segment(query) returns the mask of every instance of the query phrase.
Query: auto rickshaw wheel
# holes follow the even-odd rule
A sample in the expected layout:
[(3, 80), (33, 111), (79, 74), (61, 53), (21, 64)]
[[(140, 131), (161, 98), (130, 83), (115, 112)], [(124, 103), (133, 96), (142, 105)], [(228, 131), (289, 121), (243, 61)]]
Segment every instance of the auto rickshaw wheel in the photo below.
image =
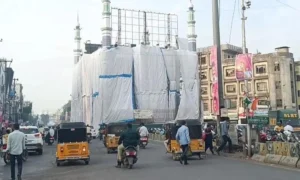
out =
[(85, 165), (88, 165), (89, 164), (89, 160), (85, 160)]
[(178, 155), (177, 154), (173, 152), (172, 154), (172, 158), (174, 161), (178, 161), (179, 159)]
[(57, 168), (58, 167), (60, 166), (60, 162), (58, 161), (56, 161)]
[(110, 154), (110, 149), (107, 149), (107, 154)]

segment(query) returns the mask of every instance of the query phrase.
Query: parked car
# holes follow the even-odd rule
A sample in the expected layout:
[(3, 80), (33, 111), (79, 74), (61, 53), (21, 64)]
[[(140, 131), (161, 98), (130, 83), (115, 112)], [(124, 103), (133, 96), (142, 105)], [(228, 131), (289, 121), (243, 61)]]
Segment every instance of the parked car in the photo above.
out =
[(41, 155), (43, 154), (43, 140), (42, 135), (39, 131), (38, 127), (36, 126), (21, 126), (19, 130), (25, 134), (25, 145), (27, 149), (27, 151), (31, 152), (34, 151)]

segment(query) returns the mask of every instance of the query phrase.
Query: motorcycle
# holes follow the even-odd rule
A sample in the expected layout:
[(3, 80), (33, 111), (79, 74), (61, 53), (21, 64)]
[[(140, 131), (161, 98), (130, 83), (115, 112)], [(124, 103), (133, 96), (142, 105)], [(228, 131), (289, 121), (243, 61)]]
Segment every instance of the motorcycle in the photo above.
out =
[(262, 130), (261, 132), (260, 130), (260, 140), (263, 144), (264, 143), (268, 141), (276, 141), (276, 136), (273, 135), (275, 134), (270, 133), (272, 132), (268, 130), (267, 132), (266, 132)]
[(50, 135), (48, 144), (49, 146), (52, 145), (54, 142), (54, 138), (55, 137), (51, 136)]
[(123, 153), (122, 160), (122, 164), (129, 169), (132, 169), (134, 163), (135, 164), (137, 161), (137, 151), (136, 147), (132, 146), (127, 146), (129, 147), (126, 147)]
[[(1, 159), (2, 157), (3, 159), (5, 164), (10, 164), (10, 155), (8, 151), (7, 150), (7, 145), (4, 144), (2, 147)], [(27, 161), (28, 157), (28, 153), (27, 149), (25, 149), (22, 154), (22, 159), (24, 162)]]
[(148, 143), (148, 137), (141, 137), (140, 139), (139, 146), (144, 149), (145, 149)]
[(87, 139), (88, 143), (90, 143), (92, 138), (91, 139), (91, 134), (87, 134)]

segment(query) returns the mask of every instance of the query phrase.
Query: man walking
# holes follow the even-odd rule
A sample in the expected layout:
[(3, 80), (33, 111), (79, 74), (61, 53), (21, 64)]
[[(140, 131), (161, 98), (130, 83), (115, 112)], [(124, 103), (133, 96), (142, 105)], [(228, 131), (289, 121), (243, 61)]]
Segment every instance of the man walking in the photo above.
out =
[(22, 163), (23, 159), (22, 158), (22, 154), (25, 149), (25, 137), (24, 133), (20, 132), (19, 129), (19, 124), (14, 124), (14, 130), (13, 132), (9, 134), (8, 138), (7, 149), (10, 154), (11, 166), (11, 179), (14, 180), (15, 180), (15, 162), (17, 159), (18, 171), (18, 176), (17, 174), (18, 180), (21, 180), (22, 170)]
[(223, 141), (221, 145), (217, 150), (218, 155), (220, 155), (220, 151), (223, 150), (224, 146), (225, 148), (226, 145), (228, 141), (229, 148), (229, 152), (232, 152), (232, 143), (231, 139), (228, 134), (229, 126), (229, 125), (226, 120), (221, 118), (220, 127), (221, 127), (221, 131), (222, 139)]
[(187, 154), (189, 147), (190, 141), (189, 130), (187, 126), (186, 125), (186, 121), (182, 121), (182, 125), (181, 126), (178, 130), (176, 135), (176, 139), (179, 143), (181, 147), (182, 151), (182, 154), (179, 160), (182, 165), (182, 160), (184, 161), (184, 165), (188, 165), (187, 158)]

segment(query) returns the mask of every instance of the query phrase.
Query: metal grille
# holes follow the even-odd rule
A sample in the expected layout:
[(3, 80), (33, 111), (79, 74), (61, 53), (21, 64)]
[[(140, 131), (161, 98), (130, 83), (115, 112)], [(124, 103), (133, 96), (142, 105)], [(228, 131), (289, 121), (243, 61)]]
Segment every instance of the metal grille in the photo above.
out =
[[(143, 43), (148, 44), (154, 46), (159, 44), (159, 46), (164, 46), (168, 44), (175, 45), (178, 32), (178, 16), (173, 14), (169, 14), (153, 12), (142, 11), (138, 10), (122, 9), (112, 7), (112, 13), (111, 17), (112, 25), (112, 44), (117, 43), (120, 45), (131, 44), (135, 44), (137, 45)], [(146, 40), (146, 35), (147, 31), (149, 34), (149, 40)]]

